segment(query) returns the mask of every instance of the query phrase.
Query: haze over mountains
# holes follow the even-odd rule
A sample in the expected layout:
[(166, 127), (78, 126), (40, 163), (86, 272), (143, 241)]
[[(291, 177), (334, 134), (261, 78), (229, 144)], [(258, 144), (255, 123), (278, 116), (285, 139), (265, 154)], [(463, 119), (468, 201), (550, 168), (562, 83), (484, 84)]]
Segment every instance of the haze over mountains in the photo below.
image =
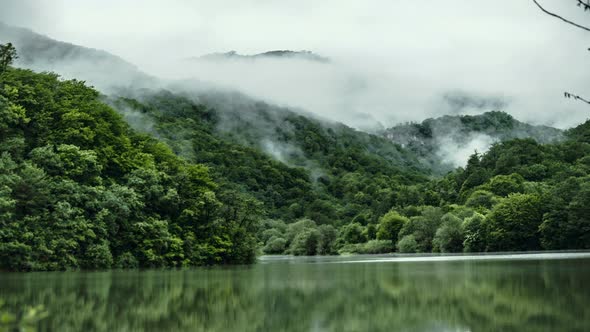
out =
[[(441, 63), (415, 60), (407, 63), (383, 56), (384, 62), (342, 60), (340, 52), (317, 52), (330, 56), (331, 62), (300, 60), (287, 50), (249, 58), (232, 53), (221, 56), (222, 61), (157, 61), (160, 68), (136, 66), (109, 53), (57, 41), (28, 30), (1, 25), (0, 43), (14, 42), (17, 49), (2, 45), (2, 57), (8, 65), (0, 68), (0, 166), (0, 205), (5, 213), (0, 214), (0, 270), (49, 270), (73, 268), (150, 267), (253, 263), (258, 253), (305, 255), (348, 253), (517, 251), (590, 248), (588, 200), (590, 196), (589, 121), (565, 131), (542, 125), (549, 113), (574, 122), (579, 115), (564, 117), (544, 93), (563, 81), (527, 85), (523, 65), (498, 55), (471, 59), (440, 76)], [(178, 59), (186, 59), (176, 47), (163, 48), (163, 52)], [(483, 75), (484, 69), (494, 68), (504, 75)], [(531, 125), (517, 114), (537, 118)], [(15, 66), (59, 72), (40, 73)], [(461, 60), (447, 53), (443, 61)], [(509, 55), (520, 59), (519, 47)], [(20, 54), (19, 62), (11, 62), (15, 52)]]
[[(282, 122), (268, 121), (258, 108), (260, 102), (254, 98), (235, 92), (232, 88), (192, 79), (179, 81), (161, 79), (148, 75), (132, 64), (110, 53), (54, 40), (27, 29), (14, 27), (0, 23), (0, 42), (13, 41), (20, 54), (17, 65), (39, 71), (54, 71), (66, 78), (84, 79), (105, 93), (128, 94), (141, 89), (156, 89), (167, 88), (189, 96), (197, 102), (202, 102), (221, 111), (221, 117), (225, 119), (219, 127), (223, 131), (228, 132), (247, 125), (249, 132), (256, 132), (259, 141), (245, 140), (248, 144), (257, 146), (282, 162), (288, 160), (287, 156), (296, 155), (301, 148), (274, 141), (274, 133), (267, 135), (261, 133), (271, 133), (281, 126)], [(427, 168), (441, 172), (463, 165), (474, 151), (484, 152), (494, 143), (505, 139), (531, 137), (541, 142), (556, 141), (560, 136), (559, 130), (545, 126), (533, 126), (518, 121), (508, 115), (496, 112), (472, 117), (467, 116), (459, 117), (448, 116), (438, 119), (429, 119), (420, 124), (402, 124), (386, 129), (374, 123), (369, 131), (385, 137), (416, 154), (416, 158)], [(285, 61), (311, 62), (313, 66), (331, 65), (328, 59), (307, 51), (271, 51), (248, 56), (241, 55), (233, 51), (226, 53), (213, 53), (198, 59), (218, 62), (233, 61), (278, 61), (277, 64), (290, 66), (293, 62), (281, 63)], [(505, 107), (508, 101), (493, 97), (475, 97), (465, 93), (455, 92), (446, 95), (441, 103), (449, 108), (449, 112), (468, 113), (474, 110), (484, 111)], [(298, 112), (317, 119), (321, 118), (310, 109), (294, 109)], [(125, 114), (132, 123), (136, 120), (145, 127), (135, 115)], [(267, 105), (277, 114), (287, 111)], [(324, 119), (326, 125), (332, 120)]]
[[(555, 22), (538, 11), (532, 2), (503, 1), (476, 5), (468, 0), (453, 0), (449, 3), (412, 3), (378, 0), (368, 3), (343, 2), (328, 0), (319, 4), (311, 0), (276, 2), (251, 0), (224, 2), (209, 0), (171, 0), (163, 7), (160, 0), (146, 0), (138, 11), (136, 2), (119, 3), (115, 9), (97, 0), (78, 1), (60, 0), (51, 3), (34, 0), (6, 0), (6, 9), (0, 13), (0, 20), (13, 25), (25, 26), (59, 40), (105, 50), (122, 57), (154, 76), (173, 79), (197, 79), (232, 88), (272, 104), (303, 109), (363, 130), (386, 128), (408, 121), (417, 122), (447, 114), (478, 114), (492, 110), (504, 110), (523, 122), (566, 128), (585, 121), (587, 113), (583, 105), (562, 99), (564, 89), (575, 90), (588, 85), (588, 76), (578, 68), (587, 64), (585, 34)], [(185, 59), (193, 56), (235, 49), (241, 54), (257, 54), (280, 49), (289, 50), (311, 50), (330, 59), (330, 64), (307, 63), (287, 65), (291, 62), (263, 61), (254, 65), (187, 65)], [(505, 105), (501, 108), (477, 108), (478, 102), (458, 112), (445, 96), (458, 92), (476, 100), (502, 99)], [(573, 19), (585, 20), (586, 16), (562, 1), (548, 1), (554, 9)]]
[(43, 35), (34, 32), (29, 29), (10, 26), (0, 22), (0, 42), (12, 42), (18, 50), (19, 54), (16, 65), (38, 71), (53, 71), (68, 79), (83, 79), (104, 91), (116, 87), (142, 87), (154, 82), (154, 78), (142, 72), (134, 65), (113, 54), (104, 51), (54, 40)]
[(240, 54), (235, 51), (231, 51), (223, 53), (212, 53), (197, 57), (188, 58), (191, 60), (204, 60), (215, 61), (238, 60), (254, 60), (267, 58), (272, 58), (279, 59), (284, 58), (300, 60), (320, 62), (324, 63), (329, 62), (329, 59), (316, 54), (310, 51), (275, 50), (251, 55), (244, 55)]
[(433, 119), (427, 119), (420, 123), (409, 123), (397, 125), (382, 132), (386, 137), (419, 155), (422, 160), (436, 168), (443, 164), (442, 170), (448, 171), (456, 167), (463, 167), (470, 155), (476, 151), (480, 153), (486, 152), (493, 143), (518, 138), (532, 138), (541, 143), (554, 143), (560, 141), (563, 137), (563, 132), (558, 129), (546, 126), (536, 126), (521, 122), (506, 113), (495, 111), (477, 115), (452, 116), (448, 115)]

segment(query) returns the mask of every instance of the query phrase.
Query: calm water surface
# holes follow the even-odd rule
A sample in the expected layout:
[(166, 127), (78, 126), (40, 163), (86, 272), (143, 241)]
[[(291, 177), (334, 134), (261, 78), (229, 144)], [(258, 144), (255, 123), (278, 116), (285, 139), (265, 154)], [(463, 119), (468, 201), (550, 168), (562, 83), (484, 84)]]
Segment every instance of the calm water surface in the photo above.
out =
[[(263, 257), (258, 265), (247, 267), (181, 270), (38, 273), (0, 273), (0, 331), (12, 331), (16, 328), (33, 331), (533, 331), (590, 331), (590, 253), (569, 254), (430, 257), (404, 257), (380, 256), (311, 258)], [(17, 316), (18, 326), (1, 324), (3, 315)]]

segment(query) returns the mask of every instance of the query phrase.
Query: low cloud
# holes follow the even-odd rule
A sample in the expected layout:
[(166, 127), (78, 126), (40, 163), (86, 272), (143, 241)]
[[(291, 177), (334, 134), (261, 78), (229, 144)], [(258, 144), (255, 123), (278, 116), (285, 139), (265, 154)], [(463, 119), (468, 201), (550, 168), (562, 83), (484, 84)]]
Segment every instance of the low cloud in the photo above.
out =
[(497, 142), (497, 139), (485, 134), (472, 134), (463, 142), (458, 142), (450, 136), (441, 137), (437, 139), (437, 143), (438, 149), (436, 153), (441, 159), (442, 163), (451, 165), (454, 167), (461, 167), (465, 166), (467, 161), (472, 154), (476, 152), (481, 153), (486, 153), (493, 143)]
[[(149, 74), (173, 80), (185, 79), (237, 90), (275, 104), (297, 108), (368, 131), (375, 130), (405, 121), (417, 121), (446, 114), (473, 114), (496, 109), (506, 111), (524, 121), (561, 127), (572, 126), (588, 118), (588, 105), (563, 98), (563, 91), (584, 95), (589, 84), (587, 47), (588, 35), (541, 13), (531, 1), (505, 0), (481, 3), (467, 0), (451, 0), (443, 2), (417, 2), (408, 0), (355, 2), (327, 1), (200, 0), (196, 1), (176, 0), (81, 1), (73, 0), (6, 0), (0, 18), (8, 23), (25, 26), (57, 39), (108, 51), (127, 59)], [(294, 59), (266, 59), (259, 61), (186, 62), (187, 58), (215, 52), (237, 51), (243, 54), (255, 54), (275, 49), (309, 50), (331, 59), (330, 63), (316, 63)], [(588, 16), (571, 1), (545, 0), (546, 7), (577, 21), (588, 22)], [(86, 68), (82, 67), (73, 72), (84, 77)], [(108, 75), (99, 79), (108, 81)]]

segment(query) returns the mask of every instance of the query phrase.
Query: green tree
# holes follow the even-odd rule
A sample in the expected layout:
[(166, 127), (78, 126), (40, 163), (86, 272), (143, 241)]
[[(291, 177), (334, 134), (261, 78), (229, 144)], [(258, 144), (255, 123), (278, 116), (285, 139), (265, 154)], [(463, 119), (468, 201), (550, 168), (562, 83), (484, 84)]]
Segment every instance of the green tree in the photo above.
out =
[(488, 191), (484, 190), (476, 190), (470, 195), (465, 204), (466, 206), (474, 208), (485, 209), (491, 209), (496, 202), (496, 196), (492, 193)]
[(442, 217), (441, 225), (437, 230), (433, 240), (433, 250), (444, 253), (453, 252), (463, 252), (463, 247), (464, 235), (462, 227), (462, 220), (453, 214), (447, 213)]
[(0, 74), (1, 74), (7, 70), (8, 66), (12, 64), (14, 60), (18, 59), (18, 55), (16, 49), (12, 44), (13, 43), (8, 43), (6, 44), (0, 44)]
[(338, 233), (337, 229), (331, 225), (322, 225), (318, 227), (319, 235), (317, 249), (317, 254), (324, 255), (331, 255), (335, 253), (335, 244), (337, 239)]
[(300, 255), (305, 255), (309, 256), (316, 255), (319, 241), (320, 237), (320, 233), (317, 229), (307, 228), (301, 232), (297, 234), (291, 243), (289, 247), (289, 253), (297, 256)]
[(489, 228), (485, 216), (479, 213), (475, 213), (472, 217), (465, 218), (462, 227), (464, 231), (465, 237), (463, 244), (463, 248), (465, 252), (482, 252), (486, 251), (488, 245), (489, 239)]
[(530, 194), (511, 194), (494, 207), (488, 218), (491, 229), (491, 239), (490, 246), (493, 250), (502, 251), (515, 251), (538, 250), (540, 247), (538, 230), (541, 223), (544, 210), (542, 201), (539, 196)]
[(297, 221), (288, 225), (287, 224), (287, 229), (285, 233), (285, 238), (289, 246), (293, 242), (297, 235), (304, 232), (309, 229), (316, 229), (317, 227), (316, 223), (310, 219), (305, 218)]
[(397, 244), (397, 248), (399, 252), (404, 253), (414, 253), (418, 252), (419, 248), (418, 242), (416, 240), (414, 236), (415, 235), (410, 234), (402, 237)]
[(428, 206), (422, 208), (419, 216), (411, 217), (407, 223), (402, 228), (399, 233), (400, 240), (407, 235), (413, 235), (413, 240), (415, 240), (417, 244), (417, 252), (432, 252), (432, 241), (441, 222), (443, 216), (443, 212), (440, 208)]
[(379, 223), (377, 234), (377, 240), (389, 240), (394, 244), (397, 242), (400, 231), (407, 222), (409, 221), (408, 218), (402, 216), (397, 212), (392, 210), (380, 218)]
[(345, 243), (354, 244), (366, 242), (367, 240), (363, 235), (363, 228), (361, 224), (357, 223), (351, 223), (344, 226), (340, 229), (340, 237)]
[(524, 193), (524, 179), (521, 175), (517, 174), (512, 174), (510, 175), (500, 175), (496, 176), (490, 180), (489, 186), (492, 193), (499, 196), (505, 197), (512, 193)]
[(277, 236), (272, 236), (267, 242), (263, 249), (264, 253), (269, 254), (281, 254), (285, 252), (287, 242), (285, 239)]
[(570, 235), (568, 247), (579, 249), (590, 249), (590, 182), (587, 182), (582, 184), (579, 191), (567, 208), (568, 214), (568, 221), (567, 228)]

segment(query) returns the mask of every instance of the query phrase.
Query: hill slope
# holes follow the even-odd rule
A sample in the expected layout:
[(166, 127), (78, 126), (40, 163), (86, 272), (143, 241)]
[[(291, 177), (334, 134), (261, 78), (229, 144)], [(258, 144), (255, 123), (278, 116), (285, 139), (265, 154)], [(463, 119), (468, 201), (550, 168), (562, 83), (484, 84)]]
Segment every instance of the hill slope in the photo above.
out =
[(0, 269), (19, 270), (50, 270), (75, 268), (144, 267), (181, 266), (220, 263), (248, 263), (253, 262), (255, 245), (251, 225), (257, 218), (257, 212), (244, 206), (239, 195), (219, 189), (211, 179), (207, 168), (202, 165), (189, 163), (179, 158), (164, 144), (132, 130), (114, 110), (98, 100), (99, 93), (78, 81), (62, 81), (54, 74), (38, 74), (27, 70), (9, 69), (0, 75)]
[(37, 71), (50, 71), (55, 72), (68, 79), (83, 79), (105, 92), (114, 87), (137, 87), (147, 86), (156, 79), (142, 72), (135, 66), (119, 57), (104, 51), (80, 46), (55, 40), (27, 29), (10, 26), (0, 22), (0, 43), (11, 42), (17, 49), (19, 56), (15, 65), (19, 67), (31, 69)]
[[(138, 129), (151, 132), (168, 144), (179, 154), (193, 161), (210, 165), (219, 182), (244, 190), (263, 202), (270, 217), (291, 221), (303, 217), (309, 217), (321, 224), (341, 225), (358, 218), (374, 220), (386, 210), (400, 185), (425, 181), (428, 173), (409, 152), (383, 138), (354, 130), (343, 125), (319, 121), (288, 110), (275, 107), (238, 95), (209, 95), (196, 100), (191, 96), (172, 92), (144, 90), (116, 98), (110, 97), (109, 102), (125, 116)], [(220, 108), (207, 107), (221, 101)]]
[[(166, 90), (141, 89), (143, 85), (123, 80), (130, 85), (117, 89), (110, 87), (103, 91), (111, 96), (105, 98), (137, 130), (152, 134), (170, 145), (176, 153), (192, 161), (207, 164), (218, 182), (226, 188), (249, 195), (264, 203), (264, 212), (270, 217), (283, 219), (290, 222), (302, 217), (309, 217), (321, 224), (346, 224), (352, 220), (375, 221), (395, 197), (400, 185), (425, 181), (429, 172), (418, 161), (412, 153), (381, 137), (357, 131), (340, 124), (316, 119), (307, 114), (269, 105), (234, 92), (197, 87), (185, 82), (180, 82)], [(21, 65), (38, 65), (44, 70), (59, 70), (80, 59), (98, 59), (95, 67), (85, 62), (79, 77), (95, 83), (95, 72), (112, 73), (113, 69), (103, 70), (112, 62), (123, 67), (123, 72), (130, 71), (141, 77), (142, 74), (122, 60), (107, 53), (55, 41), (27, 30), (2, 26), (0, 30), (0, 38), (12, 38), (21, 54)], [(288, 51), (263, 55), (266, 56), (292, 56)]]
[[(3, 147), (10, 156), (5, 173), (16, 177), (4, 177), (3, 224), (2, 257), (9, 268), (47, 269), (108, 263), (153, 266), (249, 261), (253, 256), (253, 232), (264, 252), (306, 255), (346, 252), (377, 253), (397, 250), (405, 252), (442, 252), (590, 248), (588, 165), (588, 123), (568, 131), (561, 142), (561, 132), (551, 128), (525, 125), (498, 111), (474, 117), (445, 117), (397, 127), (388, 138), (359, 132), (342, 125), (263, 103), (229, 91), (193, 90), (184, 83), (164, 91), (132, 87), (110, 91), (101, 98), (120, 112), (132, 127), (160, 139), (160, 143), (127, 130), (109, 129), (109, 123), (119, 126), (122, 122), (106, 110), (107, 118), (96, 122), (93, 105), (103, 111), (109, 108), (96, 101), (97, 93), (76, 82), (60, 82), (54, 77), (10, 69), (2, 92), (7, 101), (2, 122)], [(424, 163), (438, 171), (444, 169), (439, 150), (475, 141), (478, 136), (488, 137), (491, 149), (482, 155), (473, 153), (470, 145), (464, 152), (467, 166), (430, 181)], [(31, 177), (38, 188), (45, 188), (43, 171), (51, 179), (48, 194), (36, 194), (32, 184), (13, 186)], [(13, 204), (43, 208), (34, 211), (35, 220), (29, 220)], [(106, 193), (110, 205), (103, 206), (101, 197), (79, 195), (86, 190)], [(138, 195), (111, 193), (114, 184), (132, 189)], [(109, 216), (112, 208), (118, 216), (105, 228), (100, 212)], [(132, 146), (122, 145), (108, 134), (127, 136)], [(100, 181), (78, 189), (88, 173)], [(52, 224), (52, 220), (71, 220), (68, 225)], [(75, 241), (51, 241), (63, 235)], [(53, 209), (65, 200), (74, 211), (65, 206)], [(405, 148), (391, 141), (392, 137), (405, 144)], [(74, 165), (91, 165), (79, 171)], [(129, 202), (119, 209), (117, 202)], [(132, 219), (127, 214), (130, 210), (136, 213)], [(80, 233), (90, 227), (92, 232)]]
[(421, 123), (410, 123), (397, 125), (382, 132), (385, 137), (415, 152), (435, 170), (442, 172), (448, 171), (455, 167), (464, 166), (468, 158), (474, 151), (485, 152), (493, 143), (518, 138), (532, 138), (540, 143), (549, 143), (558, 141), (563, 138), (563, 133), (558, 129), (546, 126), (535, 126), (521, 122), (504, 112), (494, 111), (474, 116), (467, 115), (463, 116), (445, 116), (438, 118), (425, 120)]

